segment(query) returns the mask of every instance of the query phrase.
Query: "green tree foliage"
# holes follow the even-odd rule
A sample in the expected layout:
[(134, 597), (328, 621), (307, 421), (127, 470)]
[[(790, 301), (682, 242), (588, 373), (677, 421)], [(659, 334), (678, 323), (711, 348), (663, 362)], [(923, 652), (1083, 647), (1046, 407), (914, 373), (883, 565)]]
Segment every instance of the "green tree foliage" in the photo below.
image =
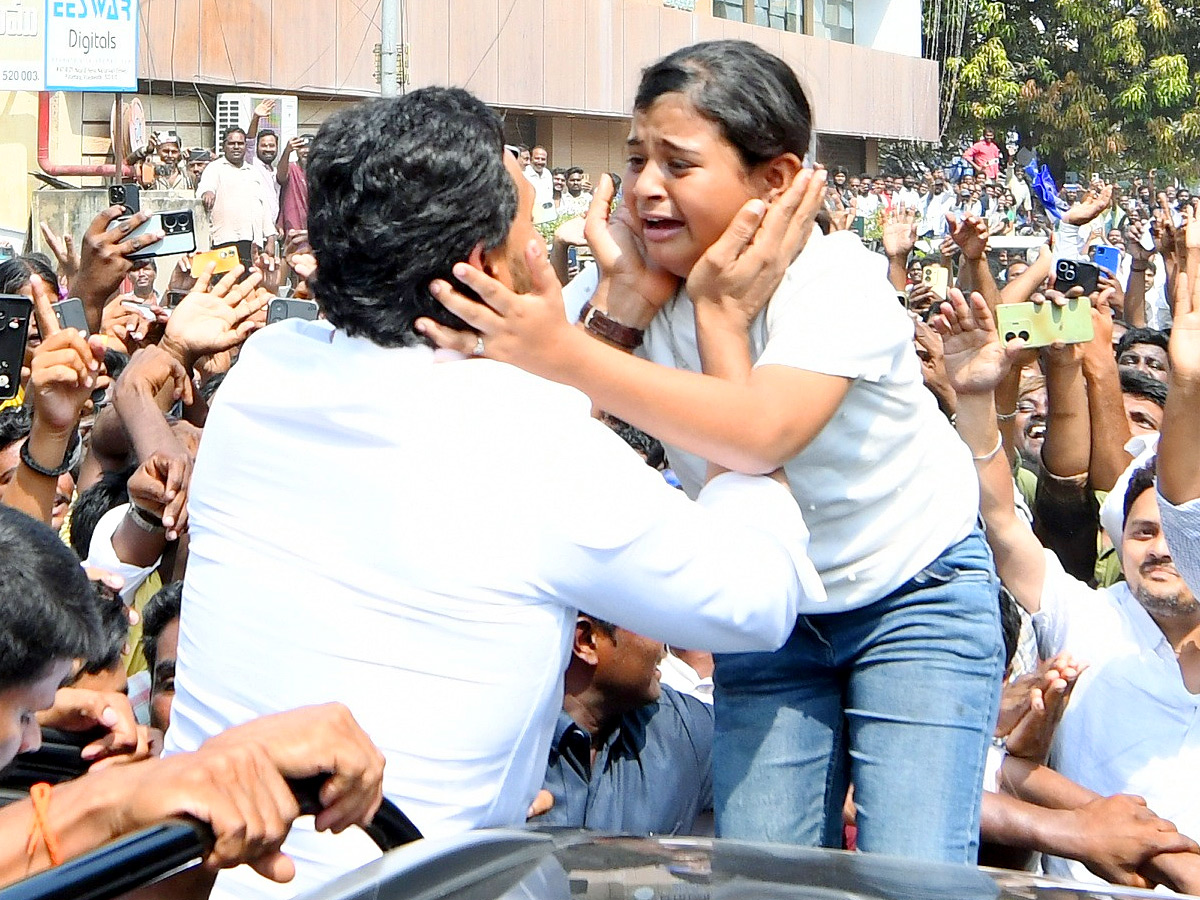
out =
[[(959, 56), (942, 50), (944, 96), (951, 112), (946, 127), (947, 140), (977, 134), (985, 123), (1017, 131), (1057, 167), (1123, 172), (1154, 167), (1193, 175), (1200, 174), (1200, 2), (1187, 0), (961, 0), (967, 4), (966, 29)], [(926, 35), (945, 32), (944, 6), (926, 2)]]

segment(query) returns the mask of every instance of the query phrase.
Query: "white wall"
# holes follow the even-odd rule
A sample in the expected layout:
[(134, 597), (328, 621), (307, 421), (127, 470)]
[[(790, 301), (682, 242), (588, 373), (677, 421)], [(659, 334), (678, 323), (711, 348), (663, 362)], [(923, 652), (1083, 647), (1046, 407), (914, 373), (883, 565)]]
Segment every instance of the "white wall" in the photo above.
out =
[(921, 0), (855, 0), (855, 43), (877, 50), (891, 52), (913, 57), (921, 57)]

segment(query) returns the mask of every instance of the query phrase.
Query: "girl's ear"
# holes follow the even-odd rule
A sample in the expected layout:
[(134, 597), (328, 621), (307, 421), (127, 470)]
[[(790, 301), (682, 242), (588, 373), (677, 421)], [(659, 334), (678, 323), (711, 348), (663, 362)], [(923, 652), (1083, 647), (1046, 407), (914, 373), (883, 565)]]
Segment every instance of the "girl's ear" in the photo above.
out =
[(794, 153), (785, 153), (759, 166), (756, 175), (762, 186), (762, 199), (769, 203), (778, 198), (792, 183), (803, 167), (802, 159)]

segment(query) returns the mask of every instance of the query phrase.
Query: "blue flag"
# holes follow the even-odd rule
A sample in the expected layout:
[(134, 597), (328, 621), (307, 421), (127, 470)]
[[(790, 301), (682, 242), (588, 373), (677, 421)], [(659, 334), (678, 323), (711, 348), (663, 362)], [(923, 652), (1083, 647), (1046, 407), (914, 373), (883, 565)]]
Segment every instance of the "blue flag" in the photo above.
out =
[(1067, 205), (1059, 196), (1057, 187), (1047, 165), (1043, 165), (1038, 169), (1036, 156), (1024, 169), (1032, 180), (1031, 191), (1041, 202), (1048, 215), (1055, 219), (1061, 219), (1063, 212), (1067, 209)]

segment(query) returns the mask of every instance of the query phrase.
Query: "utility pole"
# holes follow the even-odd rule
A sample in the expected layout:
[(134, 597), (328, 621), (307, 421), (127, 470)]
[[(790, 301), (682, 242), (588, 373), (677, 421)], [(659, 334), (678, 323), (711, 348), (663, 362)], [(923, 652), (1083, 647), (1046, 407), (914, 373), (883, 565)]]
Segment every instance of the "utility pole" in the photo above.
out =
[(399, 0), (381, 0), (381, 16), (380, 75), (381, 97), (396, 97), (398, 90), (398, 81), (397, 77), (398, 65)]

